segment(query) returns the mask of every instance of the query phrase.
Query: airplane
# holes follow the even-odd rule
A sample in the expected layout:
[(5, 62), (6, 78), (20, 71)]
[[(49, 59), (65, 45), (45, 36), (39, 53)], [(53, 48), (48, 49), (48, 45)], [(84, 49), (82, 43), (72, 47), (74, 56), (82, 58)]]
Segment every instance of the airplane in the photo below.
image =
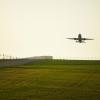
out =
[(86, 38), (82, 38), (82, 35), (80, 34), (78, 34), (78, 38), (65, 38), (68, 39), (76, 40), (76, 42), (81, 43), (85, 43), (85, 40), (92, 40), (94, 39)]

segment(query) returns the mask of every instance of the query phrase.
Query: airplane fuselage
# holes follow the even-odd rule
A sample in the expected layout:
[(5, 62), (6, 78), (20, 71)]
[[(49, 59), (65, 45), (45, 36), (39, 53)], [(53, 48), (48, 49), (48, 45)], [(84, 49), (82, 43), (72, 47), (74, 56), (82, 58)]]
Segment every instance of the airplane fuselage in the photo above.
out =
[(82, 43), (80, 42), (82, 42), (82, 37), (80, 33), (78, 36), (78, 42)]

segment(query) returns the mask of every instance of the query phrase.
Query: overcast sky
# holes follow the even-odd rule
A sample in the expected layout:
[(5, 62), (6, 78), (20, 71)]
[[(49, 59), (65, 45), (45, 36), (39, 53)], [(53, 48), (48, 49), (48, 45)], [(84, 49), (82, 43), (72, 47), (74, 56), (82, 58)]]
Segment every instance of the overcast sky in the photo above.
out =
[[(1, 55), (2, 53), (14, 56), (23, 57), (35, 56), (46, 55), (51, 55), (57, 58), (85, 59), (89, 58), (90, 59), (100, 59), (100, 0), (0, 0), (0, 51)], [(82, 33), (82, 37), (93, 38), (96, 40), (86, 41), (86, 43), (80, 43), (82, 44), (77, 43), (73, 40), (68, 40), (64, 38), (71, 37), (77, 37), (77, 36), (79, 32)]]

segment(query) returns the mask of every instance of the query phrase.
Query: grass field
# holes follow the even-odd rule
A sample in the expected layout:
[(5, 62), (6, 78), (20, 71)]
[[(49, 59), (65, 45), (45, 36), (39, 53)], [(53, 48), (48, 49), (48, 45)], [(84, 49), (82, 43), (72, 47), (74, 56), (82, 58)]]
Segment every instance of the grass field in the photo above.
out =
[(6, 68), (1, 67), (0, 70), (0, 100), (100, 100), (100, 65), (21, 65), (23, 66), (15, 67), (4, 67)]

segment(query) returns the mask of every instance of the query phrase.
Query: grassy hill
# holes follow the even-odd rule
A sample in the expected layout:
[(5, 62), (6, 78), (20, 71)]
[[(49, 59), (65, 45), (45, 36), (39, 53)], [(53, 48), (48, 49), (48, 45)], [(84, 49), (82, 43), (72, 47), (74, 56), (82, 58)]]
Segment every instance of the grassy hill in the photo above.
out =
[(54, 61), (48, 60), (40, 60), (38, 61), (33, 61), (29, 64), (21, 65), (18, 67), (19, 66), (5, 67), (1, 67), (0, 70), (0, 100), (99, 100), (100, 98), (100, 66), (99, 61), (94, 62), (88, 61), (74, 61), (56, 60), (52, 60)]

